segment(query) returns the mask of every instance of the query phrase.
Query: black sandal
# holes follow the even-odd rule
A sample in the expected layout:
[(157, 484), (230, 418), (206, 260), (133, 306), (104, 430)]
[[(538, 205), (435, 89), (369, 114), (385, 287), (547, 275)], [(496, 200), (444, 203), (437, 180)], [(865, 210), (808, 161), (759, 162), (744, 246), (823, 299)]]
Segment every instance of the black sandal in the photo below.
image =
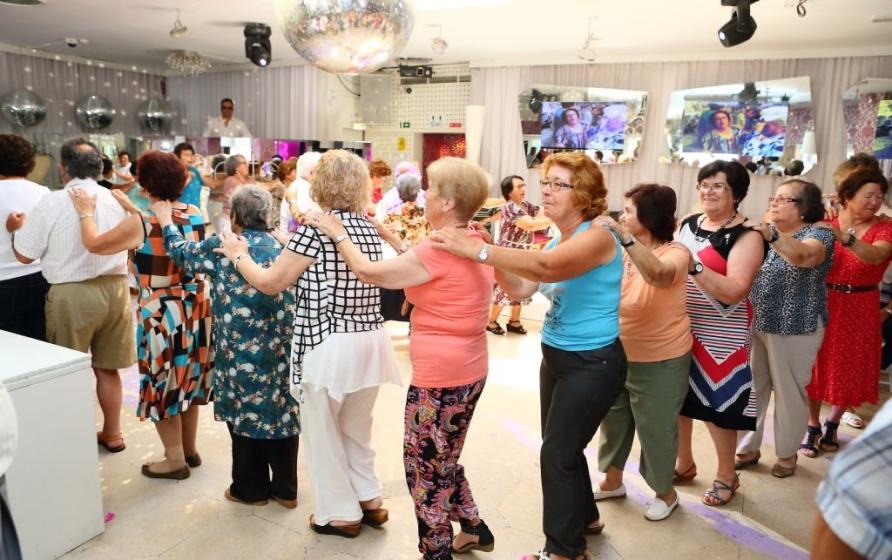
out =
[(467, 535), (478, 536), (477, 542), (469, 542), (457, 549), (453, 544), (453, 552), (458, 553), (465, 553), (474, 550), (478, 550), (486, 552), (491, 552), (494, 548), (494, 537), (486, 524), (480, 519), (477, 525), (472, 525), (469, 520), (460, 519), (461, 531)]
[(485, 328), (487, 332), (488, 331), (494, 334), (499, 335), (504, 335), (505, 333), (501, 326), (498, 322), (489, 322)]
[(509, 321), (506, 325), (507, 332), (515, 333), (524, 335), (527, 334), (527, 331), (522, 324), (518, 320), (517, 322)]
[(819, 454), (819, 450), (815, 445), (822, 436), (822, 431), (820, 426), (808, 426), (806, 441), (800, 445), (800, 449), (805, 456), (811, 458), (816, 458)]
[(826, 420), (823, 427), (825, 428), (823, 437), (819, 440), (819, 446), (822, 451), (829, 452), (835, 452), (839, 450), (839, 444), (836, 440), (836, 433), (840, 423)]

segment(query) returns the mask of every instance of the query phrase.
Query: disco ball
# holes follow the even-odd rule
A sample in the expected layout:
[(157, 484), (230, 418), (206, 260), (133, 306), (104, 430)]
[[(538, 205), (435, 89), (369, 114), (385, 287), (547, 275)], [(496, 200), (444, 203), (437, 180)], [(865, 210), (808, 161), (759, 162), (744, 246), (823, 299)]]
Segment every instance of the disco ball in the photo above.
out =
[(393, 62), (405, 46), (411, 35), (414, 23), (412, 0), (276, 0), (276, 15), (283, 34), (295, 51), (310, 63), (328, 72), (349, 74), (370, 73)]
[(76, 105), (75, 113), (78, 120), (82, 126), (90, 130), (97, 130), (106, 128), (111, 124), (115, 117), (116, 111), (108, 100), (95, 94), (91, 94), (81, 98)]
[(153, 132), (163, 131), (168, 129), (172, 121), (173, 113), (167, 101), (157, 98), (151, 98), (141, 104), (137, 110), (137, 118), (141, 127), (146, 131)]
[(44, 120), (47, 114), (47, 107), (45, 102), (41, 97), (34, 93), (25, 89), (21, 89), (10, 93), (3, 97), (0, 101), (0, 110), (5, 118), (14, 125), (21, 127), (29, 127), (38, 125)]

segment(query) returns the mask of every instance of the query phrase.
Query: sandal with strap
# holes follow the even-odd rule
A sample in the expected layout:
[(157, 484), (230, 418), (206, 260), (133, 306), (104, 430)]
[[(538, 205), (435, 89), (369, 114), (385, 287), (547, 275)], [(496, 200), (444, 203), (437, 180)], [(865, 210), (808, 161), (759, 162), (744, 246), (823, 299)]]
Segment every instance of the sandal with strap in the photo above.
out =
[(819, 450), (815, 445), (822, 436), (822, 430), (820, 426), (808, 426), (806, 439), (805, 442), (800, 445), (800, 452), (805, 456), (811, 458), (816, 458), (819, 454)]
[(498, 322), (492, 322), (487, 324), (485, 330), (497, 335), (503, 335), (506, 333)]
[(485, 552), (491, 552), (494, 548), (494, 537), (486, 524), (480, 519), (477, 525), (470, 524), (470, 520), (460, 519), (461, 531), (464, 534), (478, 537), (478, 541), (470, 541), (460, 547), (455, 547), (453, 542), (453, 552), (458, 553), (466, 553), (476, 549)]
[[(727, 505), (733, 497), (740, 486), (738, 473), (735, 473), (734, 481), (730, 485), (718, 479), (714, 479), (712, 488), (708, 489), (703, 496), (702, 501), (705, 505), (714, 507)], [(731, 492), (726, 498), (722, 498), (720, 492)]]
[(695, 463), (693, 463), (689, 468), (682, 472), (674, 471), (673, 484), (677, 484), (686, 483), (693, 481), (697, 475), (697, 468)]
[[(551, 560), (550, 552), (549, 553), (543, 549), (535, 553), (523, 555), (520, 560)], [(591, 560), (592, 558), (591, 553), (587, 550), (586, 550), (575, 557), (574, 560)]]
[(506, 325), (507, 332), (509, 332), (523, 335), (527, 334), (527, 331), (523, 325), (519, 321), (515, 322), (510, 320)]
[[(110, 453), (117, 453), (125, 450), (126, 448), (122, 432), (113, 436), (108, 436), (99, 430), (96, 434), (98, 444), (106, 449)], [(110, 445), (110, 441), (114, 441), (116, 439), (120, 439), (120, 445)]]
[(839, 450), (839, 444), (836, 440), (836, 433), (839, 427), (839, 423), (826, 420), (824, 424), (824, 436), (820, 439), (819, 444), (821, 451), (830, 452), (835, 452)]
[(863, 429), (865, 426), (864, 420), (855, 412), (845, 411), (842, 416), (841, 422), (853, 428), (858, 429)]

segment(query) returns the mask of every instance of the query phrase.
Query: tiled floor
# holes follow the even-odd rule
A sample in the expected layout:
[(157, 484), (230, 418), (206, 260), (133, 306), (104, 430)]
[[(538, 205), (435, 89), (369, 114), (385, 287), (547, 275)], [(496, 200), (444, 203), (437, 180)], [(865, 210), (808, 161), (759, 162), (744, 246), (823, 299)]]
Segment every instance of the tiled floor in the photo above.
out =
[[(198, 445), (205, 464), (193, 470), (191, 478), (180, 482), (147, 479), (139, 473), (140, 464), (163, 451), (152, 424), (134, 419), (137, 384), (135, 368), (125, 375), (125, 430), (128, 450), (113, 456), (100, 451), (102, 486), (107, 521), (105, 533), (66, 555), (65, 559), (280, 559), (286, 560), (417, 559), (415, 519), (404, 482), (401, 455), (404, 388), (389, 386), (382, 388), (376, 407), (374, 435), (378, 471), (392, 520), (381, 530), (366, 528), (356, 540), (315, 535), (307, 525), (313, 499), (303, 456), (299, 463), (299, 508), (288, 511), (274, 503), (258, 508), (227, 502), (222, 495), (230, 480), (229, 438), (224, 424), (214, 422), (211, 407), (203, 408)], [(741, 490), (725, 508), (709, 508), (699, 502), (715, 468), (714, 451), (704, 426), (695, 427), (695, 452), (700, 475), (691, 485), (680, 487), (682, 507), (664, 522), (650, 523), (642, 517), (652, 495), (637, 472), (637, 446), (627, 467), (628, 498), (602, 502), (602, 519), (608, 524), (602, 536), (588, 538), (595, 559), (754, 559), (759, 558), (806, 559), (815, 508), (812, 499), (830, 458), (801, 459), (795, 476), (781, 481), (769, 475), (773, 457), (770, 439), (764, 444), (762, 464), (741, 474)], [(493, 553), (474, 553), (467, 558), (516, 559), (522, 553), (538, 550), (543, 545), (538, 457), (539, 437), (538, 389), (539, 323), (528, 320), (529, 335), (490, 336), (491, 374), (473, 421), (462, 459), (482, 514), (497, 538)], [(406, 383), (409, 372), (405, 324), (388, 324)], [(591, 475), (598, 480), (595, 443), (589, 447)], [(858, 433), (846, 427), (841, 435), (844, 441)], [(540, 316), (541, 307), (534, 305), (526, 312)]]

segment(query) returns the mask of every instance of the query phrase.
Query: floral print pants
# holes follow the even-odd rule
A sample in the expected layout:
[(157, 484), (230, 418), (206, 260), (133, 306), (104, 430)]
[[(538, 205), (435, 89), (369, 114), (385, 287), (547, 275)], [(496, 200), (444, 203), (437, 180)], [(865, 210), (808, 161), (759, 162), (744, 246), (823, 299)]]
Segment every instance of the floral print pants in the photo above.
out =
[(422, 388), (411, 385), (408, 390), (405, 412), (404, 460), (407, 484), (414, 503), (419, 535), (419, 549), (427, 560), (451, 559), (453, 532), (451, 521), (469, 521), (478, 518), (478, 509), (474, 501), (462, 466), (458, 462), (473, 413), (486, 381), (485, 377), (474, 384), (445, 388)]

